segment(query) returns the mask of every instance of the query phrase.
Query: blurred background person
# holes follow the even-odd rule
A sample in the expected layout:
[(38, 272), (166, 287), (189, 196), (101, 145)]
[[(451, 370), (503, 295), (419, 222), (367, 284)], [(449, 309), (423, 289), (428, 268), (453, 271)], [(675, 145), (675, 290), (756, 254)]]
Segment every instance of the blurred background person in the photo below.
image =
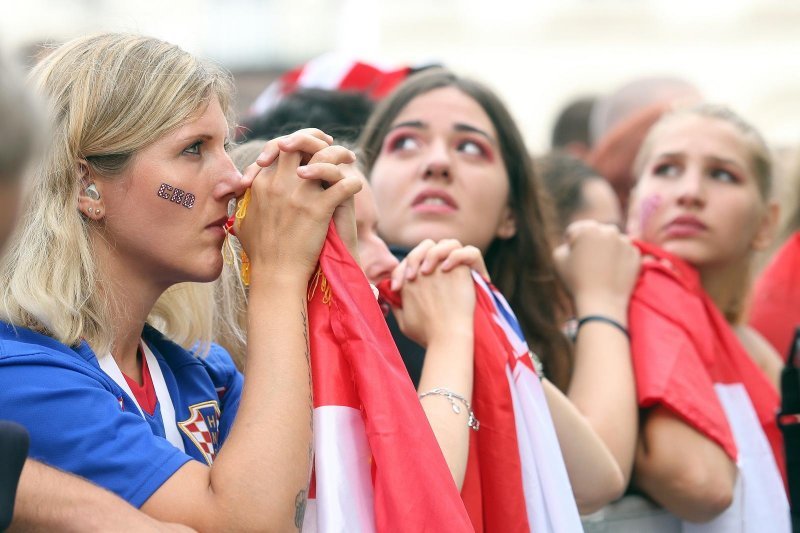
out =
[(593, 108), (598, 100), (597, 96), (583, 97), (570, 101), (559, 113), (553, 126), (550, 145), (552, 150), (560, 150), (568, 153), (580, 159), (584, 159), (589, 153), (592, 146), (590, 135), (590, 120)]
[(594, 170), (579, 159), (567, 153), (555, 151), (533, 159), (534, 170), (541, 178), (554, 205), (561, 239), (570, 223), (580, 220), (594, 220), (601, 223), (613, 225), (623, 231), (623, 218), (618, 198), (607, 181)]

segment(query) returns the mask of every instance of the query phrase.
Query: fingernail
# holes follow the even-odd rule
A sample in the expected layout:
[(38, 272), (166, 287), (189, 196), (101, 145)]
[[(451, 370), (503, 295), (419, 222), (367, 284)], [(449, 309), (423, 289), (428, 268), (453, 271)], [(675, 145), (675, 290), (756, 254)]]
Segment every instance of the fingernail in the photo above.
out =
[(307, 176), (311, 174), (311, 169), (305, 166), (302, 166), (297, 169), (298, 174), (302, 175), (303, 176)]
[(441, 266), (441, 270), (446, 271), (451, 267), (451, 263), (450, 259), (446, 259), (446, 260), (442, 262)]
[(393, 291), (397, 291), (398, 290), (400, 286), (400, 282), (396, 278), (392, 278), (391, 281), (390, 285), (390, 289)]

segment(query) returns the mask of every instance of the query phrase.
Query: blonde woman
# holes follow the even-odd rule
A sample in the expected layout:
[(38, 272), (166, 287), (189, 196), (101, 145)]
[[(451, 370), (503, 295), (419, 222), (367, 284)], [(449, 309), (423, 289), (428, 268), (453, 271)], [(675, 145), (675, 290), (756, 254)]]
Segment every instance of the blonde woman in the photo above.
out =
[[(4, 281), (0, 295), (0, 417), (23, 423), (31, 434), (31, 455), (115, 492), (153, 517), (211, 531), (240, 529), (281, 530), (301, 527), (309, 472), (312, 428), (306, 316), (306, 288), (334, 210), (360, 189), (360, 182), (342, 176), (338, 165), (354, 158), (319, 130), (306, 130), (266, 144), (264, 156), (276, 164), (240, 175), (227, 155), (231, 85), (230, 75), (165, 42), (132, 35), (107, 34), (76, 39), (53, 51), (31, 74), (54, 119), (54, 141), (34, 172), (30, 196), (0, 271)], [(206, 357), (197, 357), (186, 348), (211, 336), (213, 315), (180, 307), (185, 291), (164, 292), (180, 282), (212, 282), (224, 265), (221, 251), (228, 203), (252, 186), (247, 220), (237, 231), (251, 264), (246, 384), (223, 349), (205, 344)], [(149, 324), (162, 324), (163, 334)]]

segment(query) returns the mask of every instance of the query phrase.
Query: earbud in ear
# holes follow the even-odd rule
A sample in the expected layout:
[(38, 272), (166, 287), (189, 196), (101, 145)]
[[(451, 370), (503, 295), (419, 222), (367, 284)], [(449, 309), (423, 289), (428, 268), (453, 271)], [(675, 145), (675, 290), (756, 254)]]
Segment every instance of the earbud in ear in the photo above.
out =
[(100, 194), (96, 187), (94, 183), (91, 183), (85, 190), (86, 194), (90, 199), (95, 200), (99, 200), (100, 196)]

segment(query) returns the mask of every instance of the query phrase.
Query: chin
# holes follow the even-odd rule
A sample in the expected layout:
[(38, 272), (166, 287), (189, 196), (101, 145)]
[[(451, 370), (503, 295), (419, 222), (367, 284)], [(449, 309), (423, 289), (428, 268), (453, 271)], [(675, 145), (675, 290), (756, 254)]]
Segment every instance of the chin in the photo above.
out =
[(709, 251), (695, 243), (685, 242), (668, 242), (661, 247), (666, 251), (682, 259), (696, 268), (701, 268), (713, 262), (713, 258), (710, 256)]
[(458, 227), (449, 224), (431, 223), (417, 225), (417, 226), (403, 233), (400, 245), (412, 248), (422, 242), (423, 240), (430, 239), (436, 242), (446, 239), (456, 239), (464, 245), (469, 244), (473, 244), (469, 240), (465, 240)]
[(189, 276), (191, 277), (190, 281), (202, 283), (206, 283), (214, 281), (220, 277), (223, 269), (223, 260), (220, 253), (217, 256), (197, 265), (197, 268), (193, 269)]

